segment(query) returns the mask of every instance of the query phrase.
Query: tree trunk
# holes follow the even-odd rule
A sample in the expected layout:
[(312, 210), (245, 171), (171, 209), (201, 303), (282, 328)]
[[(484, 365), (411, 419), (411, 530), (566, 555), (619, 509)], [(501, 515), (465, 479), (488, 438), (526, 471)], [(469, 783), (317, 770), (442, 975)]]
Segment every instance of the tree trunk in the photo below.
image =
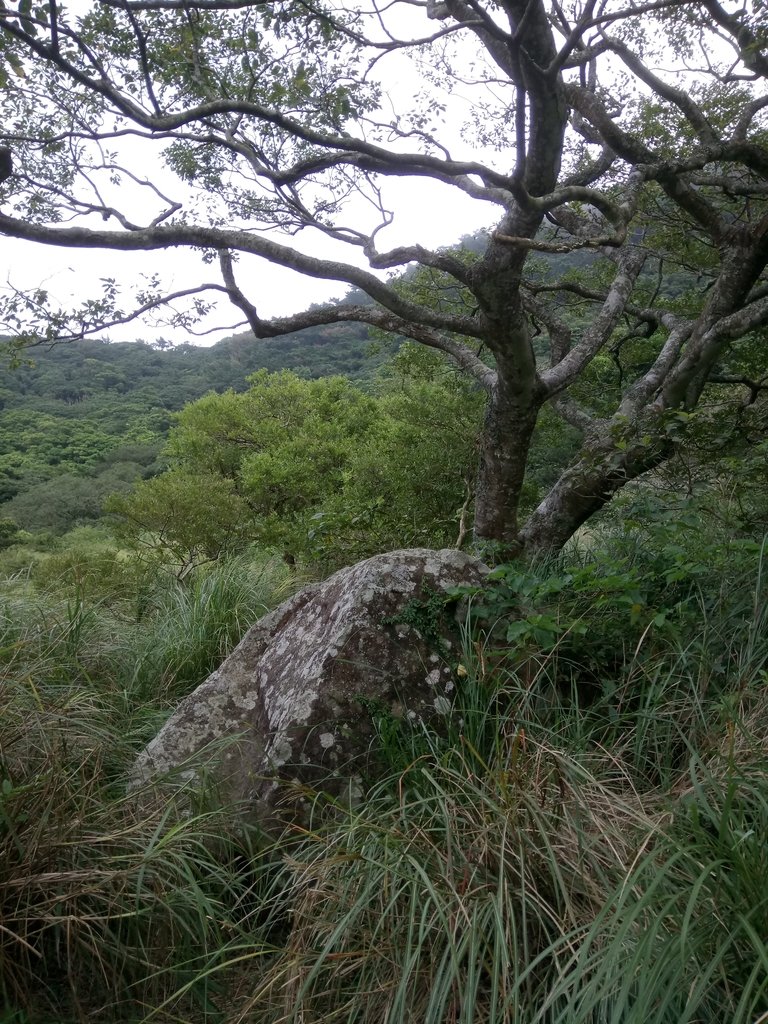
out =
[[(558, 552), (586, 521), (610, 502), (615, 493), (632, 480), (662, 464), (671, 455), (672, 443), (668, 438), (618, 447), (615, 433), (616, 425), (613, 421), (602, 421), (586, 441), (577, 459), (565, 470), (546, 496), (531, 514), (520, 532), (520, 552), (527, 560), (537, 555)], [(651, 436), (645, 430), (648, 424), (642, 424), (645, 437)], [(634, 434), (641, 434), (636, 427)]]
[(544, 392), (534, 386), (525, 397), (511, 395), (501, 380), (490, 400), (480, 441), (479, 467), (476, 491), (474, 536), (477, 543), (482, 546), (492, 545), (501, 558), (515, 556), (519, 549), (519, 530), (518, 513), (529, 451), (539, 412), (545, 397)]

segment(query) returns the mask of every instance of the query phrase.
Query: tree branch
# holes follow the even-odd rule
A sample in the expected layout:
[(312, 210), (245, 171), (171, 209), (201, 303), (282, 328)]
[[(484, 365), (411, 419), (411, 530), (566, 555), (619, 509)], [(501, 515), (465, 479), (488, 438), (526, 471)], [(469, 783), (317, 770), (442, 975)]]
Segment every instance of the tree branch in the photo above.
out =
[(552, 396), (568, 387), (607, 342), (620, 317), (624, 312), (631, 292), (648, 254), (638, 247), (623, 252), (617, 256), (618, 271), (608, 291), (602, 308), (585, 331), (580, 342), (569, 351), (558, 364), (541, 372), (541, 381)]
[(335, 280), (359, 287), (396, 316), (419, 324), (481, 339), (483, 333), (473, 318), (442, 313), (408, 301), (369, 272), (345, 263), (308, 256), (296, 250), (244, 230), (191, 226), (183, 224), (163, 225), (129, 232), (99, 231), (77, 227), (65, 228), (52, 228), (12, 218), (0, 212), (0, 233), (13, 237), (69, 248), (105, 248), (120, 251), (149, 251), (179, 247), (234, 250), (262, 257), (275, 264), (320, 280)]
[(716, 0), (703, 0), (704, 6), (716, 23), (728, 33), (736, 43), (742, 61), (754, 74), (763, 77), (768, 77), (768, 59), (764, 52), (765, 47), (744, 19), (741, 11), (729, 15)]
[(226, 289), (232, 302), (243, 312), (255, 337), (260, 338), (277, 337), (310, 327), (348, 321), (367, 324), (397, 335), (407, 337), (443, 352), (461, 369), (470, 375), (487, 391), (492, 390), (496, 382), (496, 373), (478, 358), (467, 345), (431, 329), (387, 312), (374, 306), (337, 304), (318, 307), (287, 317), (262, 320), (253, 304), (249, 302), (235, 281), (231, 252), (223, 250), (218, 254)]
[(678, 108), (692, 127), (705, 147), (714, 147), (720, 145), (721, 141), (714, 129), (699, 107), (685, 91), (669, 85), (647, 68), (638, 57), (623, 42), (609, 37), (608, 44), (610, 49), (618, 55), (635, 76), (645, 83), (655, 94)]

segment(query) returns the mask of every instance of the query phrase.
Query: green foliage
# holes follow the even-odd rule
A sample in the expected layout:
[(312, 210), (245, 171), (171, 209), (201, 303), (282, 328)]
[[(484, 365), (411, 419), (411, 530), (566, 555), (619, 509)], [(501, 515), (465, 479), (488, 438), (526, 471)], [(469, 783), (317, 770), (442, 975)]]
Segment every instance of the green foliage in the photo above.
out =
[[(736, 476), (719, 478), (712, 487), (702, 487), (690, 495), (682, 496), (661, 486), (657, 489), (638, 488), (630, 490), (612, 513), (606, 516), (601, 534), (607, 551), (631, 559), (635, 572), (642, 574), (651, 593), (670, 607), (684, 600), (694, 591), (709, 607), (716, 606), (725, 599), (731, 589), (736, 593), (744, 593), (743, 576), (751, 570), (763, 551), (763, 525), (760, 516), (745, 515), (745, 503), (756, 496), (747, 483), (741, 491)], [(753, 485), (762, 499), (765, 485), (759, 478)]]
[[(719, 505), (719, 520), (708, 514), (709, 496), (685, 500), (640, 488), (626, 495), (600, 531), (587, 536), (584, 549), (572, 544), (558, 559), (533, 565), (513, 564), (499, 566), (490, 573), (488, 588), (472, 597), (472, 615), (505, 667), (564, 694), (576, 694), (583, 705), (596, 707), (611, 721), (620, 719), (625, 707), (638, 700), (653, 703), (665, 699), (663, 686), (659, 689), (654, 667), (661, 654), (679, 643), (702, 658), (699, 667), (717, 690), (734, 685), (742, 648), (753, 649), (756, 607), (768, 599), (762, 573), (753, 592), (749, 583), (765, 555), (764, 542), (739, 535), (724, 503)], [(716, 622), (728, 618), (730, 633), (710, 635), (700, 632), (701, 615)]]
[(116, 536), (126, 541), (147, 557), (156, 559), (171, 558), (178, 574), (183, 576), (195, 565), (214, 560), (230, 552), (242, 550), (248, 539), (246, 528), (248, 517), (248, 505), (235, 493), (234, 482), (209, 474), (170, 470), (160, 476), (142, 482), (129, 494), (115, 494), (105, 503), (104, 511), (116, 519)]
[(47, 531), (58, 535), (66, 533), (72, 526), (96, 522), (102, 517), (107, 496), (119, 490), (127, 490), (139, 477), (138, 471), (130, 467), (124, 475), (114, 472), (104, 472), (95, 478), (73, 473), (63, 473), (51, 479), (30, 486), (5, 504), (4, 509), (28, 530)]
[(166, 551), (182, 567), (201, 557), (211, 558), (254, 542), (283, 551), (289, 559), (310, 559), (328, 569), (388, 548), (411, 546), (444, 546), (455, 541), (461, 504), (469, 505), (475, 461), (474, 446), (483, 401), (481, 395), (468, 390), (442, 363), (432, 363), (416, 377), (403, 373), (397, 363), (392, 378), (383, 382), (378, 397), (363, 393), (344, 378), (302, 379), (291, 373), (253, 375), (247, 393), (211, 394), (183, 409), (169, 440), (168, 453), (176, 468), (110, 501), (109, 510), (122, 518), (121, 536), (135, 547)]
[(19, 536), (19, 529), (16, 522), (9, 518), (5, 517), (0, 519), (0, 550), (4, 549), (14, 544), (17, 540)]
[(65, 532), (74, 525), (101, 517), (104, 498), (160, 471), (157, 455), (170, 426), (171, 414), (211, 390), (244, 389), (247, 375), (262, 366), (275, 371), (286, 365), (311, 378), (341, 372), (356, 378), (372, 374), (379, 360), (369, 357), (366, 328), (338, 324), (327, 328), (310, 329), (273, 341), (257, 342), (249, 335), (234, 337), (209, 348), (86, 341), (24, 351), (25, 358), (0, 370), (0, 506), (25, 529)]
[(532, 441), (526, 472), (522, 499), (524, 510), (531, 508), (542, 499), (549, 489), (556, 481), (563, 467), (567, 465), (581, 445), (581, 437), (577, 430), (564, 422), (549, 406), (545, 406), (540, 415)]
[[(341, 489), (353, 446), (361, 442), (377, 412), (375, 403), (343, 378), (325, 378), (311, 382), (287, 373), (271, 375), (262, 372), (249, 379), (251, 386), (245, 394), (210, 395), (185, 408), (170, 439), (169, 452), (183, 467), (207, 473), (232, 489), (247, 509), (244, 536), (261, 544), (281, 548), (294, 557), (306, 548), (307, 518), (329, 494)], [(201, 516), (207, 515), (202, 504)]]
[(445, 361), (405, 344), (392, 364), (391, 375), (381, 381), (378, 414), (362, 444), (357, 444), (351, 453), (342, 489), (326, 501), (313, 520), (312, 555), (331, 564), (339, 561), (338, 549), (344, 549), (347, 561), (359, 560), (378, 551), (406, 547), (443, 547), (455, 545), (459, 535), (462, 506), (470, 521), (476, 466), (476, 445), (485, 398), (446, 366)]
[(575, 687), (585, 701), (593, 701), (596, 694), (610, 694), (624, 686), (622, 674), (626, 666), (636, 667), (633, 655), (679, 634), (689, 615), (685, 600), (695, 586), (695, 577), (683, 574), (678, 578), (686, 581), (680, 593), (666, 584), (651, 568), (636, 564), (628, 557), (605, 550), (582, 561), (567, 557), (548, 566), (501, 565), (490, 573), (488, 589), (473, 598), (473, 613), (505, 661), (522, 673), (535, 677), (542, 660), (551, 659), (557, 664), (557, 685), (566, 693)]
[(420, 590), (419, 594), (405, 603), (395, 616), (386, 618), (383, 624), (395, 626), (403, 624), (413, 628), (425, 639), (428, 644), (440, 650), (444, 645), (443, 639), (445, 622), (452, 599), (439, 591), (426, 591)]
[[(688, 418), (685, 424), (686, 444), (677, 446), (676, 456), (665, 466), (652, 493), (660, 493), (662, 507), (677, 509), (690, 520), (700, 516), (705, 523), (718, 524), (720, 529), (740, 538), (759, 536), (768, 529), (768, 476), (765, 471), (768, 466), (768, 407), (758, 392), (746, 405), (736, 401), (728, 389), (718, 385), (709, 385), (703, 409)], [(643, 517), (651, 512), (648, 503), (643, 503), (639, 497), (630, 501), (630, 518), (637, 529), (641, 528)], [(748, 380), (750, 371), (742, 364), (734, 368), (736, 373), (744, 372)], [(658, 517), (650, 514), (648, 526), (653, 531)]]

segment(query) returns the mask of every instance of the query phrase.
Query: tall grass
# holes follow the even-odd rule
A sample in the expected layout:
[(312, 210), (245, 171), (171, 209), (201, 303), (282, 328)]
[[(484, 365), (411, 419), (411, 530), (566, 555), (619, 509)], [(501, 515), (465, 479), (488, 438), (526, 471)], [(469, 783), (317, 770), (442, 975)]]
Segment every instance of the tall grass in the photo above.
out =
[[(0, 998), (14, 1024), (138, 1021), (192, 1024), (731, 1024), (768, 1020), (768, 627), (765, 576), (755, 558), (729, 567), (729, 586), (698, 572), (664, 590), (643, 567), (545, 567), (532, 590), (519, 580), (497, 598), (498, 622), (467, 630), (448, 728), (379, 717), (377, 773), (360, 805), (344, 811), (317, 794), (315, 824), (269, 843), (237, 813), (203, 794), (176, 804), (180, 778), (169, 780), (168, 793), (126, 794), (125, 780), (135, 755), (176, 700), (218, 664), (250, 621), (283, 596), (290, 582), (283, 568), (237, 563), (180, 583), (156, 579), (133, 594), (43, 593), (21, 578), (7, 585), (0, 633)], [(515, 642), (503, 642), (505, 622), (514, 621)], [(501, 606), (517, 600), (512, 620)]]
[(600, 1020), (666, 1022), (755, 1022), (768, 1012), (768, 789), (765, 759), (758, 758), (746, 767), (726, 762), (707, 767), (692, 761), (688, 787), (669, 809), (666, 824), (611, 895), (580, 947), (566, 976), (553, 988), (552, 1002), (561, 995), (568, 1010), (551, 1017), (561, 1022)]
[(63, 737), (38, 755), (35, 771), (25, 771), (22, 762), (5, 760), (0, 808), (0, 917), (0, 991), (5, 1005), (23, 1010), (30, 1021), (55, 1021), (144, 1019), (150, 1010), (166, 1002), (174, 1012), (193, 1012), (198, 1020), (216, 1019), (215, 1008), (223, 988), (208, 972), (223, 959), (242, 926), (244, 901), (252, 899), (253, 874), (248, 867), (253, 855), (247, 836), (222, 813), (201, 813), (189, 818), (175, 816), (172, 802), (152, 814), (137, 811), (136, 793), (128, 800), (105, 785), (99, 749), (69, 750)]
[(288, 596), (297, 585), (295, 574), (280, 559), (266, 558), (258, 561), (240, 558), (219, 566), (213, 571), (201, 571), (181, 581), (168, 575), (157, 578), (144, 591), (139, 607), (139, 620), (133, 627), (127, 628), (115, 646), (120, 666), (130, 666), (130, 674), (124, 681), (135, 697), (165, 698), (174, 701), (190, 691), (218, 666), (243, 635), (247, 627)]
[[(172, 691), (190, 686), (223, 656), (286, 583), (286, 575), (239, 563), (197, 579), (186, 594), (158, 583), (141, 623), (126, 622), (126, 608), (116, 601), (88, 600), (77, 587), (70, 598), (34, 589), (23, 576), (7, 581), (0, 623), (0, 1001), (6, 1016), (23, 1024), (64, 1024), (69, 1021), (220, 1020), (227, 1004), (228, 964), (246, 936), (252, 954), (268, 948), (273, 927), (267, 887), (276, 856), (259, 847), (262, 838), (229, 810), (195, 800), (196, 813), (190, 815), (176, 779), (166, 794), (126, 793), (126, 778), (140, 745), (149, 738), (166, 711)], [(254, 905), (260, 906), (259, 925), (253, 923)]]
[(589, 768), (518, 732), (508, 738), (503, 754), (491, 765), (481, 766), (473, 755), (453, 757), (447, 765), (426, 757), (398, 779), (400, 797), (390, 778), (367, 797), (366, 806), (332, 831), (312, 836), (294, 856), (293, 932), (284, 951), (277, 957), (241, 1019), (302, 1021), (461, 1022), (532, 1021), (550, 993), (552, 980), (564, 971), (602, 904), (604, 892), (629, 870), (637, 836), (649, 830), (648, 813), (629, 795), (622, 798), (599, 781)]
[(761, 576), (752, 587), (686, 611), (687, 638), (674, 629), (658, 636), (641, 629), (642, 641), (626, 649), (614, 687), (578, 693), (573, 657), (556, 644), (532, 661), (529, 650), (500, 652), (495, 644), (474, 636), (463, 655), (464, 677), (447, 738), (418, 727), (410, 738), (385, 727), (381, 739), (397, 770), (373, 787), (363, 804), (330, 827), (317, 827), (290, 856), (292, 933), (231, 1022), (310, 1024), (681, 1024), (754, 1024), (768, 1013), (768, 704), (766, 696), (768, 642)]
[(664, 1024), (752, 1024), (768, 1010), (768, 761), (762, 757), (739, 769), (723, 763), (691, 766), (690, 787), (673, 796), (639, 795), (610, 754), (578, 760), (518, 730), (492, 765), (481, 766), (473, 756), (453, 757), (448, 764), (425, 757), (396, 779), (388, 779), (370, 794), (365, 806), (335, 828), (310, 835), (292, 857), (292, 933), (235, 1019), (260, 1024), (269, 1021), (454, 1024), (593, 1024), (600, 1021)]

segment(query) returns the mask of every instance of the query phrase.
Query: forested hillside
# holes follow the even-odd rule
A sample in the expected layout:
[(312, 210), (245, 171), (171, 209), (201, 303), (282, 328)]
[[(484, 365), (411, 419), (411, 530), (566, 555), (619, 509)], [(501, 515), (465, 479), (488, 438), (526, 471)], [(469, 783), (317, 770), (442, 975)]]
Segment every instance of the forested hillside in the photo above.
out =
[(246, 333), (206, 348), (185, 344), (175, 347), (142, 343), (110, 343), (88, 340), (27, 350), (19, 366), (9, 366), (7, 360), (0, 368), (0, 518), (10, 518), (24, 529), (62, 532), (76, 523), (97, 519), (105, 496), (159, 471), (158, 456), (175, 412), (209, 391), (246, 390), (246, 377), (259, 369), (275, 370), (286, 368), (310, 378), (338, 374), (359, 379), (372, 376), (381, 358), (372, 354), (366, 327), (343, 324), (305, 330), (284, 338), (258, 342)]

